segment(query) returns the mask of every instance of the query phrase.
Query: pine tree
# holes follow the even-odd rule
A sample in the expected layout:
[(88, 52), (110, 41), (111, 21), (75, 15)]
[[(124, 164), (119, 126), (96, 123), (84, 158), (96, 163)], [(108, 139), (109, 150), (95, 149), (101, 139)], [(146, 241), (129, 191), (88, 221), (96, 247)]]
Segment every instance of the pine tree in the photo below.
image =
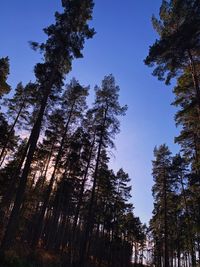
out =
[[(15, 150), (19, 138), (13, 130), (11, 132), (12, 127), (6, 119), (5, 115), (2, 113), (0, 113), (0, 156), (1, 154), (0, 167), (4, 161), (7, 154), (7, 153), (4, 152), (10, 152)], [(7, 141), (7, 140), (9, 139), (10, 140), (9, 145)]]
[[(181, 210), (181, 212), (180, 216), (184, 216), (185, 230), (185, 238), (184, 242), (186, 243), (186, 247), (192, 258), (192, 264), (195, 264), (196, 259), (195, 258), (195, 244), (194, 239), (195, 241), (195, 236), (194, 229), (195, 221), (194, 219), (195, 215), (193, 212), (193, 205), (189, 204), (191, 202), (192, 198), (190, 191), (188, 187), (189, 183), (189, 172), (188, 165), (187, 161), (178, 154), (172, 158), (172, 174), (177, 183), (177, 188), (179, 188), (179, 193), (178, 198), (179, 196), (179, 202), (178, 204)], [(184, 239), (181, 235), (179, 236), (183, 239)], [(180, 220), (180, 224), (182, 223)], [(181, 226), (178, 227), (181, 228)]]
[(200, 5), (199, 1), (195, 0), (188, 1), (186, 0), (171, 0), (169, 1), (163, 0), (160, 9), (160, 19), (152, 18), (153, 26), (158, 33), (160, 38), (150, 47), (149, 54), (145, 60), (145, 64), (149, 66), (156, 66), (152, 74), (156, 76), (161, 80), (165, 80), (167, 84), (170, 82), (171, 78), (180, 76), (184, 71), (189, 66), (191, 75), (193, 82), (193, 86), (195, 90), (195, 95), (198, 105), (198, 109), (200, 109), (200, 92), (197, 65), (199, 62), (199, 41)]
[[(163, 242), (164, 248), (164, 266), (169, 267), (169, 195), (172, 190), (172, 184), (170, 172), (170, 168), (171, 160), (170, 155), (171, 153), (166, 145), (162, 145), (158, 148), (155, 148), (154, 151), (155, 160), (153, 162), (153, 172), (152, 172), (154, 179), (155, 183), (152, 189), (153, 194), (155, 202), (154, 205), (154, 218), (153, 216), (154, 224), (154, 232), (158, 233), (158, 237), (159, 242)], [(160, 266), (159, 260), (156, 265)], [(164, 239), (162, 241), (162, 235)]]
[(49, 184), (49, 186), (45, 195), (44, 200), (43, 206), (41, 210), (41, 213), (39, 217), (33, 242), (33, 246), (36, 246), (37, 244), (42, 231), (43, 220), (48, 203), (49, 199), (57, 172), (59, 168), (59, 166), (62, 156), (65, 142), (70, 128), (73, 124), (77, 124), (78, 119), (82, 116), (82, 112), (85, 110), (86, 106), (86, 97), (88, 93), (88, 88), (85, 88), (80, 85), (74, 78), (68, 86), (62, 97), (62, 111), (64, 112), (65, 120), (65, 124), (63, 134), (62, 132), (60, 143), (57, 154), (55, 158), (55, 162), (51, 176)]
[(96, 143), (97, 141), (97, 154), (95, 162), (91, 195), (88, 211), (87, 224), (86, 222), (85, 233), (81, 250), (80, 261), (80, 266), (84, 266), (85, 262), (85, 258), (88, 254), (89, 244), (89, 237), (91, 233), (93, 228), (94, 212), (94, 205), (95, 199), (96, 189), (98, 178), (98, 172), (101, 155), (102, 149), (109, 145), (112, 145), (112, 139), (119, 130), (119, 122), (116, 116), (124, 115), (126, 110), (126, 106), (121, 107), (119, 103), (118, 98), (119, 87), (115, 85), (115, 80), (113, 76), (109, 75), (103, 79), (101, 88), (96, 86), (95, 90), (96, 94), (96, 97), (94, 105), (95, 117), (95, 126), (97, 131), (96, 135), (97, 135)]
[(94, 30), (89, 28), (88, 24), (88, 20), (90, 20), (92, 15), (93, 2), (90, 0), (84, 2), (79, 0), (73, 1), (66, 0), (61, 3), (64, 9), (63, 13), (56, 12), (55, 15), (56, 22), (43, 30), (48, 36), (46, 43), (39, 44), (34, 42), (32, 43), (32, 47), (40, 49), (44, 56), (44, 63), (38, 63), (35, 67), (35, 74), (39, 87), (43, 93), (40, 106), (35, 123), (31, 132), (28, 143), (29, 146), (27, 152), (26, 159), (20, 180), (20, 183), (18, 188), (15, 202), (3, 240), (1, 246), (3, 250), (9, 248), (16, 233), (16, 227), (19, 217), (20, 208), (23, 201), (25, 191), (29, 172), (34, 153), (36, 149), (37, 142), (40, 134), (41, 125), (49, 97), (53, 96), (54, 93), (61, 88), (65, 76), (71, 69), (72, 59), (82, 57), (81, 51), (83, 48), (85, 39), (93, 37)]
[(9, 62), (9, 58), (7, 57), (3, 58), (0, 58), (0, 99), (1, 99), (3, 95), (9, 93), (11, 89), (10, 85), (7, 83), (7, 79), (9, 74), (9, 67), (10, 69)]
[(5, 98), (4, 101), (4, 105), (7, 109), (7, 116), (12, 122), (8, 133), (4, 143), (4, 146), (1, 151), (0, 156), (0, 166), (1, 166), (3, 162), (6, 155), (6, 150), (9, 144), (11, 138), (15, 130), (16, 126), (18, 126), (18, 130), (23, 123), (28, 123), (29, 121), (30, 112), (31, 106), (33, 103), (33, 95), (38, 93), (37, 92), (37, 85), (32, 83), (28, 83), (25, 87), (20, 83), (19, 83), (16, 88), (14, 94), (12, 98)]
[[(180, 175), (183, 175), (184, 171), (176, 166), (175, 178), (177, 187), (177, 181), (179, 181), (178, 187), (180, 192), (176, 192), (171, 195), (172, 200), (179, 205), (179, 201), (185, 204), (176, 209), (171, 200), (171, 208), (172, 216), (177, 223), (176, 227), (183, 229), (183, 235), (186, 241), (188, 260), (191, 256), (191, 265), (196, 266), (195, 238), (191, 229), (194, 222), (199, 220), (199, 212), (194, 211), (199, 209), (199, 169), (200, 163), (199, 156), (200, 132), (199, 128), (200, 118), (200, 96), (199, 73), (199, 43), (200, 3), (196, 0), (189, 1), (185, 0), (163, 0), (160, 8), (159, 19), (152, 17), (153, 25), (159, 36), (153, 45), (149, 48), (149, 54), (145, 60), (145, 64), (154, 68), (153, 75), (157, 76), (159, 80), (164, 80), (168, 85), (172, 78), (177, 78), (177, 84), (174, 89), (175, 99), (174, 104), (178, 109), (175, 118), (177, 126), (180, 126), (180, 135), (174, 139), (181, 147), (181, 151), (184, 157), (185, 165), (190, 167), (187, 176), (186, 189), (180, 181)], [(155, 238), (156, 241), (158, 266), (161, 265), (162, 252), (159, 234)], [(185, 250), (184, 246), (181, 248), (179, 240), (178, 250), (179, 256), (178, 263), (180, 267), (180, 249)], [(153, 220), (154, 228), (156, 228), (156, 216), (154, 215)], [(169, 234), (175, 237), (176, 233)], [(200, 236), (197, 231), (195, 236)], [(190, 204), (187, 209), (188, 201)], [(172, 245), (175, 246), (172, 239)], [(154, 210), (156, 215), (156, 208)], [(186, 179), (184, 176), (182, 179)]]

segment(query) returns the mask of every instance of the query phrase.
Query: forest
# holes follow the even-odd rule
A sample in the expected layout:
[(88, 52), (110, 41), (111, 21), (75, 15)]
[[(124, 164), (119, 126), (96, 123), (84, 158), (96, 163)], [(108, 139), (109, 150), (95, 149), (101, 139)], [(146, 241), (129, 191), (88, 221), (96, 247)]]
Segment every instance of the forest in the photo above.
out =
[(42, 60), (34, 66), (35, 81), (24, 84), (20, 81), (14, 89), (9, 83), (10, 65), (9, 54), (0, 58), (0, 267), (139, 267), (145, 266), (164, 267), (200, 267), (200, 0), (161, 0), (159, 17), (152, 16), (152, 25), (158, 37), (146, 52), (146, 58), (140, 60), (153, 70), (152, 75), (167, 85), (174, 83), (173, 93), (174, 99), (172, 105), (177, 109), (174, 119), (180, 135), (174, 137), (174, 141), (179, 145), (179, 153), (173, 153), (166, 144), (155, 144), (152, 160), (152, 174), (153, 181), (152, 194), (154, 199), (152, 217), (145, 225), (135, 213), (132, 198), (132, 177), (122, 168), (115, 172), (111, 167), (109, 151), (115, 147), (115, 138), (120, 132), (120, 122), (126, 114), (128, 107), (120, 104), (120, 89), (113, 74), (108, 74), (103, 77), (101, 83), (93, 88), (94, 102), (88, 106), (89, 85), (82, 85), (76, 77), (66, 84), (66, 77), (72, 69), (74, 60), (84, 57), (83, 49), (86, 42), (92, 42), (93, 35), (98, 35), (90, 23), (93, 18), (94, 0), (61, 0), (61, 11), (55, 11), (55, 21), (43, 30), (47, 40), (41, 43), (30, 41), (31, 49), (42, 55)]

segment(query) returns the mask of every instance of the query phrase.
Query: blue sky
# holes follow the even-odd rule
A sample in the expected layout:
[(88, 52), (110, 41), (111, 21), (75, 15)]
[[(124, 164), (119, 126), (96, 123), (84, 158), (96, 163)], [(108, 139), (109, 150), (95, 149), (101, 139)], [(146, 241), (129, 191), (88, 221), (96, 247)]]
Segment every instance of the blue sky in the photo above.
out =
[[(133, 201), (135, 208), (135, 214), (141, 218), (142, 222), (146, 222), (150, 219), (153, 206), (153, 200), (151, 194), (151, 188), (153, 183), (151, 173), (151, 162), (155, 145), (166, 143), (174, 153), (179, 149), (173, 144), (174, 138), (178, 133), (174, 121), (175, 109), (169, 104), (173, 101), (172, 86), (166, 86), (151, 75), (152, 70), (144, 65), (143, 61), (147, 54), (149, 46), (155, 41), (156, 35), (151, 24), (151, 14), (158, 14), (161, 0), (124, 0), (95, 0), (95, 5), (92, 26), (96, 29), (96, 34), (93, 39), (86, 42), (84, 52), (84, 58), (74, 61), (72, 71), (67, 77), (67, 82), (74, 76), (84, 85), (91, 85), (91, 99), (92, 97), (92, 89), (95, 84), (100, 84), (104, 76), (112, 73), (121, 89), (120, 94), (120, 103), (128, 105), (127, 115), (121, 119), (121, 132), (116, 138), (116, 150), (112, 152), (111, 167), (116, 170), (121, 167), (129, 174), (132, 180), (133, 192)], [(34, 79), (33, 66), (41, 59), (41, 55), (31, 50), (27, 41), (43, 41), (45, 36), (42, 29), (53, 21), (54, 12), (60, 9), (60, 0), (36, 0), (32, 1), (22, 0), (1, 0), (0, 5), (1, 12), (0, 21), (0, 34), (1, 38), (0, 47), (0, 56), (10, 56), (11, 70), (9, 81), (13, 87), (20, 81), (25, 83)]]

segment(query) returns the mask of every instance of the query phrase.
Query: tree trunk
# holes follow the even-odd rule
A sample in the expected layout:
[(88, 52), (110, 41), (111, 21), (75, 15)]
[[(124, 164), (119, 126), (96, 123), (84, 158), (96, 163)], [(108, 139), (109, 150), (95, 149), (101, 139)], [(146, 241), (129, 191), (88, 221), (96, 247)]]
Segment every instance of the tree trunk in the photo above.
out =
[(105, 110), (104, 119), (103, 117), (102, 128), (99, 143), (98, 149), (96, 162), (94, 174), (92, 189), (90, 202), (89, 205), (88, 215), (87, 220), (84, 237), (83, 236), (83, 241), (82, 246), (80, 252), (80, 258), (79, 263), (80, 267), (84, 267), (86, 262), (86, 259), (88, 255), (89, 242), (89, 237), (91, 233), (93, 226), (93, 210), (94, 206), (95, 194), (97, 180), (99, 164), (100, 160), (101, 150), (103, 143), (103, 137), (105, 128), (106, 118), (108, 109), (108, 105)]
[(197, 101), (198, 105), (198, 113), (200, 116), (200, 91), (198, 77), (197, 73), (196, 68), (193, 57), (190, 50), (188, 50), (188, 55), (190, 63), (190, 66), (193, 82), (196, 94)]
[(48, 98), (51, 90), (51, 86), (49, 86), (46, 90), (45, 94), (42, 100), (40, 110), (38, 116), (31, 133), (28, 144), (29, 143), (30, 144), (27, 155), (26, 160), (22, 174), (20, 180), (14, 204), (5, 233), (2, 242), (1, 246), (1, 250), (4, 251), (10, 247), (15, 236), (17, 230), (19, 219), (20, 214), (20, 210), (24, 197), (27, 181), (28, 176), (30, 169), (31, 164), (35, 150), (36, 150), (37, 142), (39, 137), (41, 126), (42, 121)]
[(95, 133), (94, 136), (93, 140), (89, 154), (89, 156), (85, 171), (83, 179), (81, 185), (81, 189), (80, 191), (78, 203), (76, 208), (75, 217), (73, 223), (72, 232), (72, 236), (74, 236), (75, 231), (77, 224), (79, 214), (83, 199), (83, 195), (86, 181), (88, 173), (89, 168), (90, 166), (92, 155), (93, 150), (95, 142)]
[(163, 189), (164, 193), (164, 267), (169, 267), (169, 258), (168, 241), (168, 226), (167, 209), (167, 200), (166, 183), (166, 178), (164, 173), (164, 185)]
[[(10, 140), (11, 135), (19, 118), (19, 117), (24, 106), (25, 101), (24, 101), (21, 106), (17, 115), (11, 128), (6, 139), (4, 146), (0, 154), (0, 167), (1, 167), (3, 163), (6, 156), (6, 149), (8, 144)], [(5, 153), (5, 155), (3, 154)]]
[(180, 256), (180, 245), (178, 242), (177, 254), (177, 258), (178, 266), (176, 267), (181, 267), (181, 263), (180, 259), (181, 261)]
[(0, 205), (0, 209), (2, 212), (2, 221), (4, 220), (5, 216), (9, 213), (9, 209), (11, 205), (12, 200), (14, 199), (16, 187), (20, 173), (21, 168), (26, 157), (26, 156), (28, 149), (29, 143), (27, 143), (26, 147), (23, 153), (22, 157), (15, 173), (13, 173), (13, 176), (12, 181)]
[(41, 212), (39, 216), (38, 221), (36, 225), (36, 230), (34, 238), (32, 244), (32, 248), (34, 248), (36, 247), (42, 232), (43, 226), (43, 222), (45, 214), (46, 209), (48, 205), (50, 196), (52, 191), (52, 189), (54, 182), (57, 169), (61, 158), (64, 144), (66, 136), (68, 131), (69, 123), (70, 123), (73, 110), (75, 102), (74, 102), (70, 111), (70, 112), (65, 128), (64, 134), (63, 134), (61, 142), (58, 153), (56, 157), (56, 161), (54, 167), (53, 172), (51, 176), (50, 182), (47, 189), (46, 193), (44, 197), (44, 201), (43, 205), (41, 209)]
[(73, 260), (74, 256), (72, 252), (76, 237), (76, 229), (79, 215), (83, 200), (83, 197), (85, 185), (87, 179), (88, 171), (90, 166), (93, 150), (95, 142), (95, 135), (94, 133), (93, 141), (90, 149), (89, 156), (85, 171), (84, 176), (81, 185), (81, 187), (78, 202), (75, 213), (75, 215), (72, 228), (71, 246), (71, 253), (70, 260), (72, 266), (73, 264)]

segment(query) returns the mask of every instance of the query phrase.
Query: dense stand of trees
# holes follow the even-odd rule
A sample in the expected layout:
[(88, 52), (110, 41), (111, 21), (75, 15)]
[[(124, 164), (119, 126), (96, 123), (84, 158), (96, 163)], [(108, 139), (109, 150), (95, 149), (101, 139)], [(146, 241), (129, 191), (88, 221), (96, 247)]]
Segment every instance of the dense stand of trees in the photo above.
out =
[(158, 34), (158, 38), (150, 48), (144, 64), (154, 68), (153, 75), (169, 84), (172, 78), (177, 81), (173, 91), (175, 98), (172, 104), (176, 107), (175, 122), (181, 131), (174, 141), (180, 146), (180, 152), (174, 156), (165, 143), (155, 147), (152, 174), (154, 181), (152, 190), (154, 201), (153, 214), (148, 229), (133, 212), (134, 208), (130, 201), (131, 189), (129, 176), (122, 168), (115, 172), (109, 167), (109, 150), (114, 147), (114, 136), (120, 132), (119, 117), (125, 115), (127, 107), (119, 104), (119, 89), (112, 74), (105, 76), (100, 85), (94, 88), (95, 96), (94, 103), (87, 107), (87, 99), (89, 92), (89, 86), (82, 86), (75, 77), (66, 85), (65, 78), (71, 69), (73, 59), (81, 58), (85, 40), (92, 38), (95, 32), (88, 24), (92, 17), (93, 0), (62, 0), (63, 13), (55, 12), (55, 23), (44, 29), (47, 39), (45, 43), (31, 42), (32, 48), (43, 54), (43, 62), (36, 64), (34, 69), (36, 80), (25, 85), (20, 81), (14, 90), (7, 81), (9, 73), (9, 57), (0, 58), (0, 239), (0, 266), (69, 266), (76, 267), (97, 266), (124, 267), (131, 266), (132, 262), (139, 264), (147, 263), (156, 267), (197, 267), (200, 263), (200, 50), (200, 0), (163, 0), (160, 9), (159, 19), (153, 16), (153, 25)]
[(39, 44), (35, 42), (30, 43), (34, 49), (39, 50), (43, 55), (43, 62), (36, 64), (34, 69), (36, 80), (25, 85), (20, 82), (9, 96), (5, 95), (12, 89), (7, 82), (9, 71), (9, 61), (7, 57), (0, 59), (0, 98), (1, 102), (0, 119), (0, 266), (7, 266), (105, 266), (126, 267), (131, 265), (133, 253), (135, 263), (142, 263), (145, 246), (145, 234), (146, 228), (141, 224), (140, 219), (133, 214), (133, 206), (130, 202), (131, 194), (130, 178), (126, 172), (122, 169), (115, 173), (109, 166), (108, 150), (114, 146), (114, 137), (120, 130), (119, 116), (125, 115), (127, 107), (119, 104), (119, 89), (112, 75), (104, 76), (101, 86), (95, 86), (95, 100), (92, 106), (87, 108), (87, 97), (89, 93), (89, 87), (81, 85), (74, 77), (69, 84), (65, 85), (65, 76), (71, 70), (72, 60), (83, 56), (81, 52), (84, 46), (85, 39), (93, 38), (95, 31), (87, 24), (92, 17), (93, 0), (62, 0), (63, 13), (55, 12), (55, 23), (44, 29), (47, 39), (45, 43)]
[(180, 153), (173, 156), (167, 146), (163, 145), (156, 147), (154, 151), (153, 172), (154, 184), (153, 189), (154, 205), (153, 216), (150, 222), (151, 239), (153, 246), (152, 262), (158, 267), (189, 266), (194, 267), (200, 265), (200, 67), (200, 2), (196, 0), (176, 0), (163, 1), (160, 10), (160, 19), (153, 17), (153, 25), (159, 36), (155, 43), (150, 48), (145, 63), (154, 68), (153, 74), (168, 84), (172, 78), (176, 78), (177, 83), (174, 88), (175, 99), (173, 104), (177, 109), (175, 116), (175, 121), (180, 130), (180, 134), (175, 138), (175, 142), (180, 145)]

